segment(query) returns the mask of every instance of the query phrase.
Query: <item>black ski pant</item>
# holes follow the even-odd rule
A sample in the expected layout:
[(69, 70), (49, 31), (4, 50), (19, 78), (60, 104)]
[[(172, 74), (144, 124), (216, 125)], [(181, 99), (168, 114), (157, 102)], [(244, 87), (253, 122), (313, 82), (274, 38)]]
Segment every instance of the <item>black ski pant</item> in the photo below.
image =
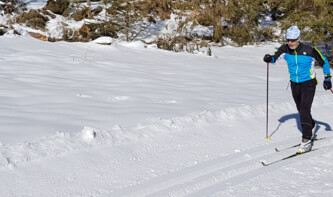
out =
[(312, 137), (312, 130), (315, 125), (315, 123), (313, 119), (312, 118), (311, 112), (311, 108), (315, 93), (317, 82), (316, 78), (302, 83), (299, 83), (291, 82), (291, 86), (292, 94), (294, 100), (296, 104), (296, 106), (300, 116), (300, 120), (302, 128), (302, 137), (306, 139), (311, 139)]

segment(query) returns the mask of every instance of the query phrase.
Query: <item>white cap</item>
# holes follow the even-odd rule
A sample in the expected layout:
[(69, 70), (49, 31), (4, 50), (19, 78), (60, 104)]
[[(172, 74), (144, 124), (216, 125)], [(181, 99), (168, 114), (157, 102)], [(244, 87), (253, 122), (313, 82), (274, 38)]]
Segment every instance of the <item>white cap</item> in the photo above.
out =
[(291, 27), (287, 30), (286, 39), (295, 39), (300, 40), (300, 31), (298, 27), (297, 26), (293, 26)]

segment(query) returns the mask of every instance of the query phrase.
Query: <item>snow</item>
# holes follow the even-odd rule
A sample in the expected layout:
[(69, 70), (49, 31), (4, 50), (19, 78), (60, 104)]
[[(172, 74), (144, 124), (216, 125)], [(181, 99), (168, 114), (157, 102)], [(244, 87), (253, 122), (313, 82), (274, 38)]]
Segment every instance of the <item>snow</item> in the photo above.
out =
[(96, 39), (92, 42), (94, 42), (98, 44), (105, 44), (109, 45), (112, 44), (113, 40), (111, 37), (100, 37)]
[(266, 64), (261, 60), (264, 54), (274, 52), (279, 43), (269, 43), (257, 46), (233, 47), (212, 47), (213, 57), (205, 56), (204, 52), (196, 54), (168, 52), (139, 42), (128, 43), (112, 40), (112, 45), (100, 45), (93, 42), (86, 43), (44, 42), (27, 36), (4, 35), (0, 37), (0, 109), (0, 197), (21, 196), (174, 196), (330, 196), (333, 191), (333, 165), (331, 115), (333, 99), (332, 93), (322, 89), (323, 74), (321, 68), (315, 69), (319, 80), (312, 110), (313, 115), (318, 124), (314, 135), (327, 139), (314, 142), (315, 151), (266, 167), (262, 166), (261, 161), (270, 162), (293, 153), (297, 149), (275, 152), (274, 147), (283, 148), (300, 143), (299, 118), (288, 87), (288, 73), (284, 60), (270, 66), (269, 129), (270, 141), (265, 140), (266, 100)]
[(29, 9), (41, 9), (47, 4), (47, 0), (21, 0), (23, 1), (19, 1), (26, 4), (28, 6), (25, 6)]

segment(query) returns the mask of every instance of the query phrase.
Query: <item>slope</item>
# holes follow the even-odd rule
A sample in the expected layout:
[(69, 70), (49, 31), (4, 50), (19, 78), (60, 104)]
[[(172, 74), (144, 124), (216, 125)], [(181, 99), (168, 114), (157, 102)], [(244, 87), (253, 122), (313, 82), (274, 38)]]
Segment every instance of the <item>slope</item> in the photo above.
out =
[[(2, 113), (0, 117), (2, 128), (0, 135), (0, 196), (7, 196), (264, 196), (293, 196), (328, 195), (332, 190), (332, 138), (315, 142), (314, 147), (319, 149), (312, 153), (281, 162), (264, 168), (260, 161), (273, 161), (296, 151), (292, 150), (275, 153), (274, 147), (286, 147), (298, 143), (300, 139), (296, 110), (289, 91), (286, 91), (288, 76), (285, 64), (281, 62), (271, 67), (270, 100), (270, 127), (271, 141), (265, 141), (265, 93), (266, 65), (262, 61), (262, 55), (275, 50), (278, 44), (273, 43), (262, 46), (231, 47), (213, 48), (214, 57), (208, 57), (201, 53), (195, 55), (162, 51), (152, 47), (145, 48), (141, 43), (114, 43), (110, 46), (102, 46), (91, 43), (46, 43), (26, 37), (0, 37), (1, 49), (0, 82), (5, 85), (0, 88)], [(330, 92), (325, 92), (319, 83), (312, 113), (318, 124), (316, 137), (331, 137), (330, 114), (333, 98)], [(318, 78), (322, 80), (322, 71), (317, 69)]]

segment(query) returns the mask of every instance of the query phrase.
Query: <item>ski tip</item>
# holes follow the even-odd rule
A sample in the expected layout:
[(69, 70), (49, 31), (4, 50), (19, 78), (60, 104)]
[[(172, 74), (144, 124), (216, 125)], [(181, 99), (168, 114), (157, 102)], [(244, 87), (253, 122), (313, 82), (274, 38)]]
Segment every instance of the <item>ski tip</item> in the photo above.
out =
[(269, 137), (267, 137), (266, 140), (271, 140), (271, 138)]
[(276, 152), (280, 152), (276, 147), (275, 150)]
[(267, 166), (269, 165), (264, 162), (261, 162), (263, 166)]

